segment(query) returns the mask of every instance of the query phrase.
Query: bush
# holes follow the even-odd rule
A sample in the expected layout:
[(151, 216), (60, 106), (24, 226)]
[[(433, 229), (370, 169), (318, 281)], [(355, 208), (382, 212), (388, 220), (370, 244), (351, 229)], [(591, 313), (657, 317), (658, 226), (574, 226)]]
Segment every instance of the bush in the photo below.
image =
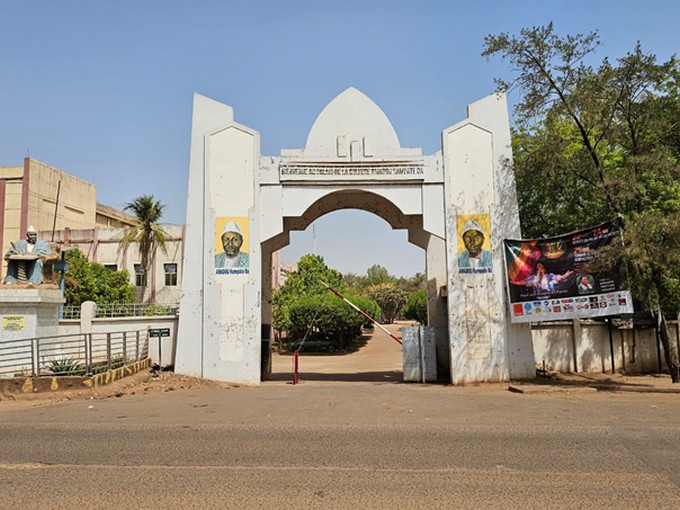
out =
[(85, 369), (76, 359), (70, 358), (58, 358), (50, 361), (49, 369), (52, 374), (58, 376), (63, 376), (67, 375), (74, 376), (80, 376), (85, 375)]
[(170, 305), (156, 304), (152, 304), (144, 307), (142, 313), (143, 316), (155, 316), (176, 315), (175, 307)]
[(411, 294), (408, 299), (406, 304), (403, 309), (403, 316), (408, 320), (414, 320), (425, 326), (427, 325), (427, 298), (426, 289), (423, 288)]

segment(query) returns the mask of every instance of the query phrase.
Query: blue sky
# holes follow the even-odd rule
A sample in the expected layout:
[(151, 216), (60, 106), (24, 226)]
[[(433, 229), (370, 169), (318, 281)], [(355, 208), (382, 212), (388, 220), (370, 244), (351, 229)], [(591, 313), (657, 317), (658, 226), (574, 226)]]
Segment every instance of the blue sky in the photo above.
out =
[[(263, 155), (278, 155), (282, 148), (304, 148), (308, 131), (325, 104), (350, 85), (370, 96), (390, 118), (404, 147), (421, 147), (426, 154), (438, 151), (440, 131), (464, 118), (466, 105), (494, 91), (493, 77), (510, 75), (501, 62), (480, 57), (484, 36), (553, 22), (560, 35), (599, 31), (603, 44), (596, 59), (622, 57), (639, 39), (644, 50), (666, 59), (679, 49), (680, 3), (675, 0), (547, 1), (456, 0), (292, 1), (60, 0), (0, 0), (0, 166), (20, 165), (26, 154), (97, 184), (98, 202), (119, 208), (138, 195), (152, 193), (167, 206), (166, 221), (181, 224), (185, 219), (192, 95), (195, 91), (234, 107), (236, 120), (260, 132)], [(335, 269), (362, 274), (373, 264), (385, 265), (392, 274), (409, 276), (424, 269), (424, 252), (406, 241), (405, 231), (391, 231), (386, 222), (367, 213), (347, 211), (327, 214), (316, 222), (316, 242), (311, 230), (291, 234), (291, 245), (284, 250), (283, 261), (292, 262), (314, 248)]]

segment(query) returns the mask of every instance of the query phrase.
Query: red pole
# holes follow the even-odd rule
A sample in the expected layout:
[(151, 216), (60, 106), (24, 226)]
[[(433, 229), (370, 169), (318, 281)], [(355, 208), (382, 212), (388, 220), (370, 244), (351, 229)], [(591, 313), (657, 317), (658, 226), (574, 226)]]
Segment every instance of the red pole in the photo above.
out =
[(402, 341), (390, 332), (370, 316), (348, 300), (344, 296), (334, 289), (329, 285), (322, 281), (321, 282), (326, 288), (344, 301), (366, 318), (370, 320), (373, 324), (377, 326), (384, 332), (401, 345), (402, 345)]
[(294, 350), (294, 366), (293, 383), (294, 385), (298, 384), (298, 350)]

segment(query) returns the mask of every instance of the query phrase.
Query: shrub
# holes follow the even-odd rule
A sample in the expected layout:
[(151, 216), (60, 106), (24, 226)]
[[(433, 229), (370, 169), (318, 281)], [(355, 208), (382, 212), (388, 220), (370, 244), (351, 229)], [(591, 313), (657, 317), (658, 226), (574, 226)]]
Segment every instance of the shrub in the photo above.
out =
[(85, 375), (85, 369), (76, 359), (70, 358), (60, 358), (49, 361), (49, 369), (51, 373), (57, 376), (62, 376), (67, 375), (78, 376)]

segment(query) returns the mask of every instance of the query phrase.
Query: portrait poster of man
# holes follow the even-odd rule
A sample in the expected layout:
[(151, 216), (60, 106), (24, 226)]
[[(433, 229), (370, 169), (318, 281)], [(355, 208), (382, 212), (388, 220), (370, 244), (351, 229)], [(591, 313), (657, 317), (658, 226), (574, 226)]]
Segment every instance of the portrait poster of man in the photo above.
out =
[(215, 222), (215, 270), (217, 275), (232, 274), (249, 274), (249, 245), (248, 216), (244, 217), (216, 217)]
[(508, 292), (511, 305), (511, 317), (513, 322), (527, 322), (613, 315), (633, 312), (632, 300), (621, 267), (609, 254), (612, 242), (621, 242), (621, 232), (616, 222), (609, 222), (587, 229), (549, 238), (529, 240), (504, 240), (504, 248), (508, 282)]
[(490, 218), (489, 214), (457, 215), (457, 228), (458, 250), (457, 256), (458, 260), (459, 273), (465, 274), (484, 273), (490, 273), (492, 269), (491, 237)]

